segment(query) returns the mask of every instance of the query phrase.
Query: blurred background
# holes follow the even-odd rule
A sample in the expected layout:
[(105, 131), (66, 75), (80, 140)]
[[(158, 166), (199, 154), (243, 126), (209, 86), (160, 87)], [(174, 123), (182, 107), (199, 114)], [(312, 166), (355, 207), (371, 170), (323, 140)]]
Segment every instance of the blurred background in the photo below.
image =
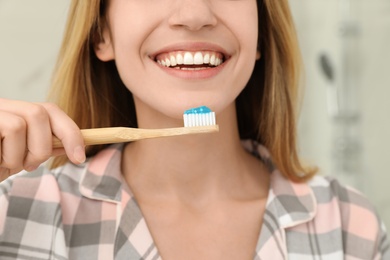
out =
[[(302, 80), (305, 86), (305, 92), (299, 122), (299, 150), (306, 162), (318, 166), (321, 174), (337, 176), (342, 183), (353, 186), (365, 193), (378, 210), (387, 225), (390, 229), (390, 172), (388, 167), (390, 138), (390, 101), (390, 13), (390, 0), (289, 0), (296, 24), (305, 68), (305, 74)], [(0, 97), (24, 100), (36, 102), (45, 100), (51, 74), (59, 47), (67, 13), (69, 0), (0, 0)]]
[(390, 0), (289, 0), (297, 28), (305, 70), (303, 81), (306, 89), (299, 124), (300, 153), (307, 161), (320, 167), (320, 174), (335, 175), (345, 184), (353, 186), (365, 193), (378, 210), (390, 230), (390, 174), (389, 170), (390, 154), (389, 150), (390, 140), (390, 64)]

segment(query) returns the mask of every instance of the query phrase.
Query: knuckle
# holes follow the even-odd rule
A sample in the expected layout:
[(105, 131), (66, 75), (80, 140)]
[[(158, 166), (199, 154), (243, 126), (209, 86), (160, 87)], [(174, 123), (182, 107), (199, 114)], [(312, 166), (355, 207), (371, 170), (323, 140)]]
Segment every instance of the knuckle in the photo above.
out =
[(42, 106), (40, 105), (34, 105), (29, 108), (29, 110), (25, 113), (27, 113), (27, 117), (30, 118), (41, 120), (47, 120), (48, 118), (47, 110)]
[(59, 110), (59, 108), (57, 104), (49, 102), (45, 102), (47, 103), (41, 103), (42, 106), (48, 111), (55, 110)]
[(20, 117), (15, 117), (11, 119), (8, 124), (9, 127), (12, 132), (12, 133), (16, 133), (16, 134), (20, 133), (24, 133), (26, 131), (27, 125), (24, 119)]

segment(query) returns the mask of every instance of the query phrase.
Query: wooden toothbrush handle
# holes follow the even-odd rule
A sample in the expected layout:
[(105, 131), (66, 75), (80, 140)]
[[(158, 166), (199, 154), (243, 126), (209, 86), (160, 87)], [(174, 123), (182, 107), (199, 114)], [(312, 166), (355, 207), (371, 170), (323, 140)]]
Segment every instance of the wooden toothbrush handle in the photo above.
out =
[[(127, 128), (119, 127), (112, 127), (110, 128), (102, 128), (84, 129), (80, 130), (83, 137), (85, 146), (86, 145), (95, 145), (102, 144), (117, 143), (125, 141), (121, 138), (117, 136), (119, 135), (117, 134)], [(62, 148), (63, 146), (62, 142), (57, 138), (58, 137), (53, 136), (53, 148)]]
[[(191, 134), (210, 133), (219, 131), (218, 125), (214, 125), (210, 126), (188, 127), (169, 128), (161, 129), (141, 129), (137, 128), (115, 127), (103, 128), (85, 129), (81, 130), (85, 145), (89, 145), (110, 144), (115, 143), (128, 142), (137, 140), (161, 137), (175, 136)], [(62, 143), (57, 137), (53, 136), (53, 148), (59, 148), (64, 147)]]

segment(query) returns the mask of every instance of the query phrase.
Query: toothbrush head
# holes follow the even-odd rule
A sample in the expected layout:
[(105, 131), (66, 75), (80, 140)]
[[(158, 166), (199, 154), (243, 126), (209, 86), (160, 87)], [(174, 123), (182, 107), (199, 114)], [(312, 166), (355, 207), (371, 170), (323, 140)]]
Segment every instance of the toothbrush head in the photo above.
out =
[(186, 110), (183, 115), (184, 122), (184, 126), (186, 127), (207, 126), (216, 125), (216, 123), (215, 112), (212, 112), (209, 108), (205, 106), (200, 106), (202, 107), (193, 108)]

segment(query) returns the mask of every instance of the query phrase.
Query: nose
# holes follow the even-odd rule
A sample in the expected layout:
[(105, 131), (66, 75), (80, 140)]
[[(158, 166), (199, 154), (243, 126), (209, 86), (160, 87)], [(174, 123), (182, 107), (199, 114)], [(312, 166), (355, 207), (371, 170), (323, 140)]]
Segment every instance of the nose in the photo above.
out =
[(196, 31), (206, 27), (214, 27), (217, 23), (217, 18), (214, 13), (212, 4), (210, 0), (176, 0), (172, 8), (172, 13), (169, 19), (170, 26), (177, 28), (186, 28), (187, 30)]

